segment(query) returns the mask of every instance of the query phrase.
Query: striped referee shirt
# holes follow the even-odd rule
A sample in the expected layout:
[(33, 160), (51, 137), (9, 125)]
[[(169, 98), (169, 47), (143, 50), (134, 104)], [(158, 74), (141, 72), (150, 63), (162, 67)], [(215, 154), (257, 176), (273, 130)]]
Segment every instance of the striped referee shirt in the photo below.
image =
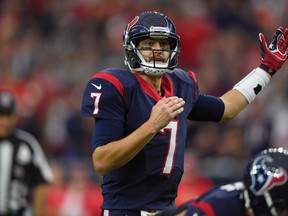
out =
[(0, 138), (0, 215), (13, 215), (11, 214), (22, 215), (16, 213), (23, 212), (29, 205), (29, 191), (35, 186), (42, 183), (51, 182), (53, 177), (49, 164), (37, 140), (30, 134), (22, 130), (17, 129), (10, 137), (4, 138)]

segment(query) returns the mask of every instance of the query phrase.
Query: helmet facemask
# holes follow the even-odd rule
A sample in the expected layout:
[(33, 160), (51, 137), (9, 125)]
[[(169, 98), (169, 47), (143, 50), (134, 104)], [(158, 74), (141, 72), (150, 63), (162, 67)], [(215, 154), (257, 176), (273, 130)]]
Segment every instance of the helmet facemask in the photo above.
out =
[(272, 200), (271, 196), (269, 192), (264, 192), (266, 193), (262, 196), (257, 196), (257, 197), (252, 193), (246, 189), (245, 188), (244, 194), (245, 206), (248, 210), (251, 216), (278, 216), (277, 213), (275, 206), (275, 205)]

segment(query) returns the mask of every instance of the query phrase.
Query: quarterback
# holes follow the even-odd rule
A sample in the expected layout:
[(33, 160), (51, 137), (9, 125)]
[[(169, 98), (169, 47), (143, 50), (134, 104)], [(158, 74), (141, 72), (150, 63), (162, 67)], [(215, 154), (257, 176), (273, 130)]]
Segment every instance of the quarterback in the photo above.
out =
[(277, 29), (270, 45), (266, 44), (265, 38), (261, 33), (259, 36), (261, 47), (262, 58), (259, 62), (259, 66), (252, 71), (229, 91), (220, 97), (202, 94), (199, 90), (195, 73), (177, 67), (181, 44), (173, 22), (164, 14), (153, 11), (147, 11), (136, 16), (127, 26), (123, 34), (123, 44), (127, 69), (107, 68), (95, 73), (88, 82), (83, 94), (82, 105), (82, 116), (94, 118), (94, 130), (92, 142), (93, 153), (92, 157), (95, 170), (103, 176), (102, 193), (104, 201), (102, 206), (103, 214), (108, 216), (153, 215), (158, 211), (173, 205), (177, 194), (177, 189), (183, 173), (184, 154), (187, 126), (187, 120), (218, 122), (232, 119), (254, 100), (257, 94), (269, 83), (271, 78), (281, 67), (287, 58), (288, 30), (281, 27)]

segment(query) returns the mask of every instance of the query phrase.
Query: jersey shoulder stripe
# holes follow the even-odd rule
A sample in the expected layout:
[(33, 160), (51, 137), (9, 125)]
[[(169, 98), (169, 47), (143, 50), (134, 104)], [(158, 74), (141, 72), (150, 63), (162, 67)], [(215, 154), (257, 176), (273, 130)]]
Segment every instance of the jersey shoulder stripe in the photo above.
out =
[(196, 74), (194, 72), (190, 71), (187, 72), (189, 76), (191, 76), (194, 81), (196, 84), (197, 85), (198, 85), (198, 81), (196, 77)]
[(23, 142), (31, 148), (33, 152), (33, 161), (34, 165), (41, 167), (40, 171), (41, 171), (44, 178), (47, 182), (52, 182), (53, 178), (52, 170), (51, 170), (45, 155), (44, 154), (43, 150), (41, 148), (39, 143), (34, 136), (33, 136), (29, 133), (25, 131), (20, 129), (16, 129), (14, 135), (15, 133), (15, 137), (20, 141), (20, 149), (21, 147), (21, 142), (23, 145)]
[(123, 85), (120, 81), (120, 80), (115, 77), (115, 76), (104, 71), (103, 71), (96, 73), (92, 78), (92, 79), (96, 78), (100, 78), (112, 83), (114, 86), (119, 92), (124, 99), (124, 89)]
[(124, 102), (125, 100), (125, 88), (134, 83), (135, 83), (135, 79), (133, 75), (130, 71), (122, 69), (108, 68), (96, 73), (92, 76), (92, 79), (99, 78), (109, 82), (116, 88), (122, 97), (123, 99)]

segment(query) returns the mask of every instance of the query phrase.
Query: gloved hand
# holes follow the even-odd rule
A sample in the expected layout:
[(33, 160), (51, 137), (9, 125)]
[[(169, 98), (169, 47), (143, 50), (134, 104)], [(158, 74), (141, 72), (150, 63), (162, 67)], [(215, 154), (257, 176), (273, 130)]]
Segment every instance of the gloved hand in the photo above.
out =
[(271, 42), (268, 47), (264, 36), (261, 32), (259, 35), (260, 45), (261, 51), (262, 61), (259, 67), (267, 72), (272, 76), (280, 69), (287, 58), (288, 54), (288, 30), (287, 28), (279, 27), (275, 33), (273, 37)]

